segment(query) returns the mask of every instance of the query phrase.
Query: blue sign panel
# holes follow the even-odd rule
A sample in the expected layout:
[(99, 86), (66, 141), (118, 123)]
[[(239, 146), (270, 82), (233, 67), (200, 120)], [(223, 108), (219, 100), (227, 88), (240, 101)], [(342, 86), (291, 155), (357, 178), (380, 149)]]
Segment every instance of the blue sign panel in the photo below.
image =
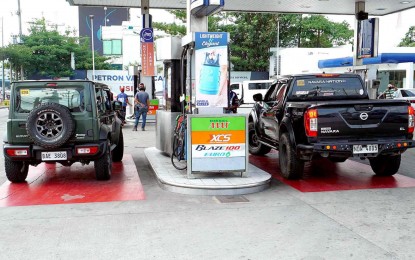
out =
[(359, 21), (358, 26), (358, 33), (357, 54), (357, 58), (364, 58), (373, 57), (377, 56), (377, 47), (378, 46), (374, 45), (378, 43), (374, 40), (377, 38), (376, 32), (377, 33), (376, 27), (377, 25), (377, 19), (373, 18), (372, 19), (368, 19)]
[(153, 28), (143, 28), (141, 31), (140, 35), (141, 39), (141, 42), (150, 43), (154, 42), (153, 41)]
[(195, 48), (196, 50), (206, 48), (216, 47), (227, 46), (228, 40), (228, 33), (224, 32), (195, 32)]

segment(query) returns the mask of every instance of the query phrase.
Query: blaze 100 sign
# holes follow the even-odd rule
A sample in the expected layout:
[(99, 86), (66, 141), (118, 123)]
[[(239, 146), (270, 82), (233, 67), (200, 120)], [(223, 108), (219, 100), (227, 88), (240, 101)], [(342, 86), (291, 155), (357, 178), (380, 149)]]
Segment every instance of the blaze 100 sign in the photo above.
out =
[(201, 170), (205, 171), (214, 170), (241, 170), (241, 167), (245, 167), (246, 155), (246, 131), (247, 124), (246, 116), (235, 116), (203, 117), (190, 116), (190, 143), (192, 166), (192, 170)]

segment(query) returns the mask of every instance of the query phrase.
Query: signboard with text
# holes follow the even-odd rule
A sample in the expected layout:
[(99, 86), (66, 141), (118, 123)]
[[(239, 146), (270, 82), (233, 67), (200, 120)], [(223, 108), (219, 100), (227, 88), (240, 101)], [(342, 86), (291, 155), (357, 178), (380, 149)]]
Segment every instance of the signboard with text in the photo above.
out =
[(108, 85), (115, 96), (120, 93), (120, 87), (124, 87), (126, 94), (130, 96), (134, 96), (134, 81), (133, 76), (128, 74), (128, 71), (118, 70), (94, 70), (94, 78), (92, 78), (92, 70), (87, 70), (87, 77), (93, 81), (102, 83)]
[(195, 32), (195, 77), (196, 107), (227, 107), (228, 103), (228, 92), (227, 88), (228, 76), (228, 41), (229, 35), (225, 32)]
[(191, 164), (190, 171), (245, 171), (247, 164), (247, 115), (223, 114), (225, 115), (189, 115), (189, 143), (188, 148), (190, 151)]
[(141, 47), (141, 56), (142, 76), (154, 76), (155, 74), (154, 50), (154, 48), (153, 28), (143, 28), (141, 31), (140, 35)]

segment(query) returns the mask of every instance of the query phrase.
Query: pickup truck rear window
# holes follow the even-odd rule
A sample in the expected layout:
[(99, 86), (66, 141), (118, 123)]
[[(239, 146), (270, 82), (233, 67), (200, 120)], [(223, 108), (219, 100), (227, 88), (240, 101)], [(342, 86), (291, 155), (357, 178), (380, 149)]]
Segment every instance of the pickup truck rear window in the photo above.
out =
[(290, 99), (297, 100), (320, 100), (345, 98), (349, 97), (350, 98), (366, 97), (366, 94), (364, 90), (361, 82), (358, 78), (350, 77), (333, 77), (319, 78), (300, 78), (293, 81), (293, 85), (290, 97)]

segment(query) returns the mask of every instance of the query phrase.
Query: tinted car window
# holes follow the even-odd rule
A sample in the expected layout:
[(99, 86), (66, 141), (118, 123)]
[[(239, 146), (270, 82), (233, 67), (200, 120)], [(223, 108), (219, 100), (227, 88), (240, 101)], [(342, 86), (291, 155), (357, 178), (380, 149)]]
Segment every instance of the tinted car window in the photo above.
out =
[(272, 82), (263, 82), (261, 83), (249, 83), (248, 85), (248, 89), (250, 90), (267, 89), (270, 87), (271, 83)]
[(274, 83), (268, 90), (266, 94), (265, 93), (264, 101), (267, 101), (265, 102), (272, 100), (272, 97), (275, 97), (274, 91), (275, 93), (277, 90), (277, 85), (278, 87), (277, 83)]
[(276, 97), (276, 101), (281, 102), (284, 98), (287, 86), (287, 84), (283, 84), (278, 90)]
[(16, 111), (20, 113), (28, 113), (34, 108), (39, 105), (43, 103), (57, 103), (63, 105), (67, 107), (72, 111), (82, 111), (84, 108), (83, 92), (84, 88), (83, 86), (73, 86), (62, 88), (46, 88), (42, 86), (36, 87), (29, 87), (31, 88), (23, 86), (15, 88), (17, 92), (16, 97)]
[(300, 78), (293, 81), (293, 85), (290, 98), (296, 100), (300, 99), (301, 100), (305, 99), (310, 100), (321, 100), (328, 99), (351, 98), (366, 97), (366, 94), (364, 90), (360, 80), (354, 77), (315, 77), (311, 78)]
[(239, 89), (239, 84), (231, 84), (230, 87), (231, 90), (235, 90)]
[(415, 95), (414, 93), (408, 90), (401, 90), (401, 95), (404, 97), (414, 97)]

